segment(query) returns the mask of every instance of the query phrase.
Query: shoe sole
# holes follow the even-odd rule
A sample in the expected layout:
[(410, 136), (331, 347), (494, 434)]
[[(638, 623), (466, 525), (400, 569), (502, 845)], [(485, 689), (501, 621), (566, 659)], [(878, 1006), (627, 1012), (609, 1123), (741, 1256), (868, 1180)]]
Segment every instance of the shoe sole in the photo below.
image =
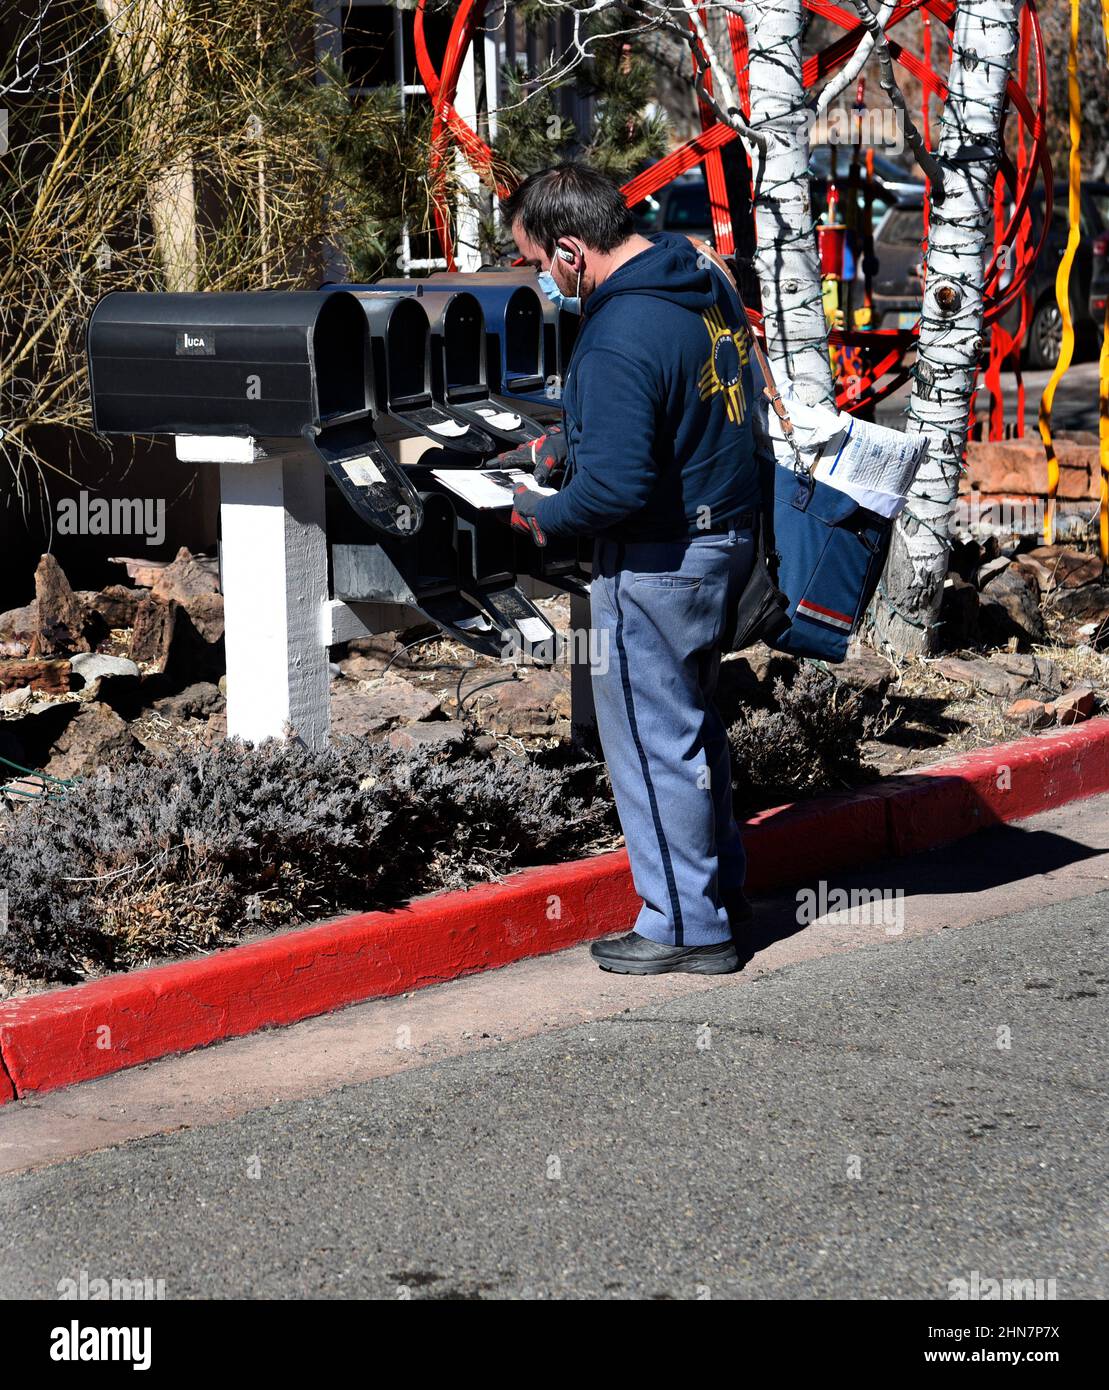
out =
[(689, 957), (672, 961), (649, 961), (645, 962), (594, 958), (599, 968), (608, 972), (635, 975), (656, 975), (668, 973), (688, 973), (706, 975), (734, 973), (741, 969), (738, 955), (733, 948), (730, 952), (711, 957)]

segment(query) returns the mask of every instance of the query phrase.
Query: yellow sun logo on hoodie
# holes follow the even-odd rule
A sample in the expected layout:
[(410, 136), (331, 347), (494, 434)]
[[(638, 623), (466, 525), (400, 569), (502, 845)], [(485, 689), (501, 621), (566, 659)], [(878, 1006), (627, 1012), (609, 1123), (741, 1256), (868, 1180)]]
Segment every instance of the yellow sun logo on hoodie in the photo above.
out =
[(710, 337), (710, 355), (699, 376), (699, 392), (701, 400), (708, 400), (719, 392), (723, 395), (728, 417), (736, 425), (742, 424), (746, 413), (747, 405), (741, 373), (749, 360), (749, 341), (746, 329), (742, 327), (733, 333), (727, 325), (719, 309), (714, 306), (701, 316)]

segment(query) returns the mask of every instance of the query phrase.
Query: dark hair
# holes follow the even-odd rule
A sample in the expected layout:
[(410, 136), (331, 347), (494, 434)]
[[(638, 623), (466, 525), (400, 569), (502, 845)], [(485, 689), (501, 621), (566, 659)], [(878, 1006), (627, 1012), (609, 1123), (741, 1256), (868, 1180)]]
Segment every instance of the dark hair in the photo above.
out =
[(634, 223), (631, 212), (619, 188), (606, 176), (579, 163), (569, 162), (529, 175), (501, 204), (506, 226), (518, 222), (529, 239), (544, 248), (548, 255), (553, 254), (556, 241), (565, 236), (576, 237), (587, 247), (603, 253), (611, 251), (634, 234)]

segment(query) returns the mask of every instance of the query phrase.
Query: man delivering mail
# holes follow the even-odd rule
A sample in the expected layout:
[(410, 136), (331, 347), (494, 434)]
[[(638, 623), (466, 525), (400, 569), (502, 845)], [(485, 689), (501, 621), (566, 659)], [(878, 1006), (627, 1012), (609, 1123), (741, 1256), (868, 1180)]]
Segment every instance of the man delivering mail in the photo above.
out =
[(511, 520), (543, 545), (547, 536), (593, 536), (592, 626), (604, 634), (592, 676), (598, 726), (641, 907), (633, 931), (590, 948), (601, 968), (626, 974), (727, 973), (740, 966), (732, 930), (751, 917), (744, 893), (745, 854), (733, 811), (729, 752), (724, 725), (713, 703), (728, 610), (747, 582), (754, 562), (754, 528), (760, 493), (753, 438), (753, 381), (747, 326), (738, 324), (722, 275), (687, 238), (668, 234), (640, 237), (621, 193), (605, 176), (570, 162), (528, 177), (502, 205), (522, 257), (537, 268), (546, 294), (583, 319), (562, 394), (567, 463), (563, 487), (552, 496), (519, 486)]

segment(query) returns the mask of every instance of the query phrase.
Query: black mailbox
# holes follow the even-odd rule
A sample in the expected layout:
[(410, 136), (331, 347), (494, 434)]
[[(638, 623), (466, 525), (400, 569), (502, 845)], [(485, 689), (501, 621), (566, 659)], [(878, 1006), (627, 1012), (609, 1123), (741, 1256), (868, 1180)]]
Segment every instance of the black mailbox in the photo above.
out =
[(558, 314), (553, 304), (538, 291), (533, 270), (503, 269), (469, 273), (435, 272), (428, 280), (429, 287), (465, 288), (482, 302), (490, 344), (490, 375), (496, 362), (500, 382), (494, 382), (494, 389), (514, 400), (556, 412), (559, 408), (557, 333)]
[(491, 394), (501, 377), (499, 336), (487, 334), (482, 304), (474, 295), (458, 287), (472, 277), (460, 277), (458, 281), (442, 282), (404, 278), (384, 280), (372, 285), (353, 285), (345, 287), (356, 292), (414, 296), (420, 301), (429, 319), (432, 396), (438, 407), (462, 424), (472, 425), (495, 441), (499, 449), (513, 448), (542, 436), (542, 431), (528, 415), (520, 413), (516, 403)]
[(386, 438), (420, 433), (458, 452), (488, 457), (498, 451), (497, 442), (471, 422), (453, 416), (435, 401), (432, 383), (430, 319), (419, 298), (406, 292), (385, 292), (370, 287), (355, 294), (369, 326), (372, 370), (379, 407), (395, 423), (391, 428), (382, 414), (378, 427)]
[(583, 543), (575, 538), (549, 538), (546, 547), (536, 547), (530, 538), (517, 535), (514, 567), (517, 574), (525, 574), (568, 594), (587, 597), (589, 593), (590, 575), (582, 561)]
[(360, 304), (351, 294), (323, 296), (310, 291), (166, 294), (122, 291), (106, 294), (94, 308), (86, 333), (94, 428), (104, 434), (194, 434), (292, 438), (313, 434), (329, 425), (367, 417), (372, 408), (367, 375), (367, 334)]
[(456, 537), (458, 588), (461, 594), (489, 617), (505, 643), (537, 660), (550, 662), (557, 634), (543, 614), (517, 586), (516, 569), (516, 539), (508, 524), (508, 510), (479, 509), (452, 492), (423, 465), (413, 466), (412, 475), (426, 500), (432, 493), (448, 497), (456, 517)]
[[(481, 302), (469, 292), (449, 290), (437, 292), (431, 291), (421, 297), (431, 323), (432, 373), (435, 398), (451, 415), (474, 424), (497, 440), (501, 448), (513, 448), (542, 436), (542, 428), (515, 408), (514, 403), (490, 394), (488, 367), (489, 344)], [(494, 361), (494, 375), (499, 368)]]

